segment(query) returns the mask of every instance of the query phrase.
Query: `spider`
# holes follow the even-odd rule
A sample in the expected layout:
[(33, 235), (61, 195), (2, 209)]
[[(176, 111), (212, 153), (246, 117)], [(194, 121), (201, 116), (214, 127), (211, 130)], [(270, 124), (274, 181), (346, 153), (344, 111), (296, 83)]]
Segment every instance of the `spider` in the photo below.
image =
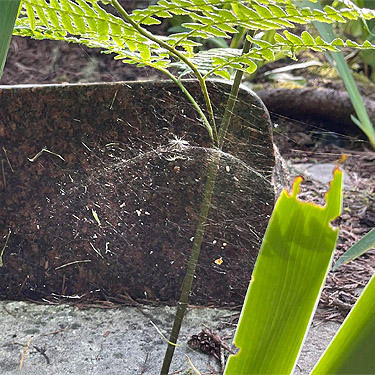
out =
[(200, 351), (207, 354), (212, 355), (215, 357), (224, 370), (225, 365), (225, 361), (224, 354), (221, 349), (226, 349), (229, 353), (234, 354), (232, 350), (228, 346), (219, 335), (209, 328), (204, 328), (200, 333), (196, 335), (192, 335), (188, 341), (188, 345), (192, 348)]
[(190, 146), (190, 143), (188, 141), (184, 140), (184, 137), (180, 137), (175, 135), (173, 135), (173, 139), (170, 139), (168, 142), (169, 146), (174, 150), (177, 151), (181, 151), (185, 149)]

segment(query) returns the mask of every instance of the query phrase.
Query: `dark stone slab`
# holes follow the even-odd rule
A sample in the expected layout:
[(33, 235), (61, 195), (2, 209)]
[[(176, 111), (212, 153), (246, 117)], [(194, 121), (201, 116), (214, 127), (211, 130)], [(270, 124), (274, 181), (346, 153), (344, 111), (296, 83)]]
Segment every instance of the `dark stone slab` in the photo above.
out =
[[(191, 303), (224, 305), (242, 303), (250, 276), (275, 198), (274, 188), (271, 182), (275, 162), (269, 116), (261, 101), (250, 90), (241, 90), (223, 152), (213, 149), (206, 130), (191, 105), (175, 85), (169, 82), (124, 82), (120, 83), (25, 87), (0, 87), (0, 144), (2, 172), (0, 178), (0, 232), (3, 236), (1, 247), (10, 228), (11, 234), (3, 255), (3, 266), (0, 270), (0, 297), (16, 299), (26, 298), (59, 301), (66, 297), (79, 296), (82, 300), (111, 299), (126, 295), (133, 298), (172, 302), (178, 299), (191, 248), (208, 170), (214, 156), (220, 157), (214, 194), (191, 299)], [(216, 82), (208, 85), (220, 123), (230, 86)], [(195, 97), (200, 97), (199, 87), (195, 81), (185, 83)]]

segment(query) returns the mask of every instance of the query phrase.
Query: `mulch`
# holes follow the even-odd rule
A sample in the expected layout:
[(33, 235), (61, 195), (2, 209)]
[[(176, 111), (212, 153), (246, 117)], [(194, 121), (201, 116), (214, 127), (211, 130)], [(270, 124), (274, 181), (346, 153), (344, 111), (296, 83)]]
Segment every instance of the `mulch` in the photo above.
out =
[[(375, 226), (375, 154), (366, 141), (354, 136), (343, 136), (337, 132), (326, 132), (324, 123), (310, 124), (305, 120), (301, 122), (284, 117), (274, 118), (278, 125), (275, 134), (275, 141), (283, 157), (291, 163), (320, 162), (332, 162), (339, 159), (343, 153), (350, 156), (345, 163), (345, 169), (353, 181), (353, 187), (344, 193), (344, 212), (336, 222), (340, 227), (340, 235), (335, 256), (335, 260), (355, 243), (366, 233)], [(146, 68), (138, 68), (134, 66), (127, 66), (107, 55), (102, 55), (98, 50), (90, 50), (80, 46), (48, 41), (36, 41), (14, 37), (12, 41), (6, 66), (0, 84), (37, 84), (71, 82), (88, 82), (151, 79), (160, 78), (160, 74)], [(373, 250), (333, 272), (330, 272), (322, 294), (318, 311), (321, 319), (342, 321), (358, 298), (361, 291), (375, 271), (375, 251)], [(324, 196), (327, 186), (312, 180), (306, 180), (301, 195), (301, 199), (324, 203)]]
[[(344, 190), (343, 213), (333, 224), (340, 227), (339, 238), (334, 257), (334, 263), (346, 251), (375, 226), (375, 155), (367, 142), (356, 138), (345, 140), (343, 147), (332, 144), (321, 145), (316, 140), (316, 135), (308, 131), (309, 124), (278, 117), (277, 121), (281, 127), (285, 126), (282, 132), (275, 134), (275, 142), (280, 149), (280, 153), (289, 164), (300, 163), (336, 163), (344, 153), (348, 157), (343, 166), (345, 171), (349, 176), (353, 184), (352, 188)], [(347, 264), (342, 265), (335, 271), (330, 271), (322, 293), (317, 315), (324, 320), (331, 320), (342, 322), (346, 316), (375, 271), (375, 250), (373, 249)], [(303, 184), (300, 199), (324, 205), (324, 195), (329, 187), (312, 179), (307, 179)], [(327, 134), (324, 128), (321, 132), (321, 139)]]

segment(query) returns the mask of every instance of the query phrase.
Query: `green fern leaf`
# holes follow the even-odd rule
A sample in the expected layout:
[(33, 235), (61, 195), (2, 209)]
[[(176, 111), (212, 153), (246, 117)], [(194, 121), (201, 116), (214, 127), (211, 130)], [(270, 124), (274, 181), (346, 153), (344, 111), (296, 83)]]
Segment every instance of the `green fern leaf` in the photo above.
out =
[(266, 6), (259, 4), (258, 4), (255, 2), (254, 1), (253, 7), (254, 9), (261, 17), (265, 19), (269, 19), (274, 17), (274, 15)]
[(256, 63), (255, 63), (251, 60), (249, 60), (247, 70), (246, 68), (246, 72), (250, 74), (254, 73), (257, 69), (257, 67), (258, 67)]
[(262, 55), (263, 59), (263, 60), (267, 61), (271, 61), (275, 60), (275, 52), (271, 49), (265, 48), (267, 49), (263, 49), (260, 51)]
[(138, 44), (137, 47), (138, 51), (139, 50), (141, 57), (143, 61), (147, 61), (150, 60), (151, 54), (150, 48), (147, 45), (143, 44)]
[(247, 18), (255, 21), (257, 20), (261, 20), (261, 17), (257, 12), (250, 8), (239, 2), (240, 3), (234, 4), (232, 6), (234, 11), (236, 15), (242, 19), (243, 18)]
[(349, 39), (346, 43), (347, 46), (350, 47), (358, 48), (360, 45), (354, 41), (350, 40)]
[(342, 39), (338, 38), (335, 39), (330, 43), (334, 46), (340, 47), (344, 47), (345, 45)]
[(299, 9), (293, 5), (291, 4), (287, 4), (285, 8), (288, 15), (291, 16), (298, 17), (302, 17), (302, 15)]
[(68, 2), (64, 1), (61, 1), (61, 3), (55, 3), (58, 7), (61, 4), (61, 8), (60, 15), (63, 26), (66, 30), (68, 33), (73, 34), (73, 35), (77, 33), (75, 28), (71, 20), (71, 14), (72, 10), (69, 6)]
[(315, 43), (314, 39), (307, 31), (303, 31), (301, 34), (301, 38), (304, 44), (307, 45), (314, 45)]
[(338, 22), (346, 22), (345, 18), (337, 12), (337, 10), (332, 7), (331, 7), (327, 5), (327, 6), (324, 7), (324, 11), (331, 16), (330, 17), (330, 18)]
[(273, 14), (279, 18), (283, 18), (287, 17), (287, 15), (283, 9), (279, 6), (275, 4), (270, 4), (269, 7)]
[(217, 76), (218, 76), (225, 79), (230, 80), (231, 78), (230, 73), (226, 70), (216, 70), (214, 74)]
[(26, 3), (24, 5), (28, 14), (29, 19), (30, 29), (33, 31), (35, 31), (35, 27), (36, 23), (35, 18), (34, 9), (30, 4)]
[[(254, 71), (259, 60), (270, 61), (274, 59), (276, 53), (282, 53), (293, 58), (295, 51), (300, 48), (308, 48), (318, 51), (330, 50), (334, 51), (343, 46), (353, 46), (357, 48), (374, 48), (369, 41), (360, 46), (357, 43), (338, 39), (329, 44), (304, 32), (299, 36), (287, 31), (283, 34), (275, 33), (274, 40), (270, 42), (247, 37), (253, 44), (253, 50), (243, 57), (229, 49), (200, 52), (194, 54), (194, 47), (201, 45), (197, 38), (223, 37), (228, 38), (235, 34), (240, 27), (251, 30), (275, 30), (295, 27), (295, 24), (304, 24), (314, 21), (329, 22), (343, 22), (349, 19), (375, 19), (375, 11), (365, 11), (355, 8), (336, 9), (332, 6), (326, 6), (323, 11), (311, 10), (307, 8), (298, 9), (290, 0), (260, 0), (256, 1), (234, 0), (163, 0), (144, 9), (138, 9), (131, 13), (128, 19), (122, 19), (108, 12), (103, 8), (103, 4), (111, 4), (113, 0), (24, 0), (21, 15), (16, 24), (15, 34), (42, 39), (63, 40), (100, 48), (106, 53), (113, 53), (118, 58), (127, 63), (152, 66), (163, 71), (175, 67), (177, 53), (192, 62), (206, 78), (213, 74), (225, 78), (229, 78), (231, 69)], [(170, 18), (176, 15), (188, 16), (192, 21), (183, 24), (189, 31), (173, 34), (167, 37), (158, 37), (160, 41), (150, 39), (140, 28), (149, 25), (159, 23), (165, 18)], [(183, 71), (190, 72), (184, 64)]]
[(302, 39), (298, 36), (289, 32), (290, 31), (285, 30), (283, 33), (285, 36), (287, 40), (289, 40), (291, 45), (299, 46), (304, 44), (303, 43)]
[(77, 29), (78, 33), (83, 34), (87, 33), (86, 32), (86, 25), (82, 17), (84, 16), (84, 14), (83, 10), (77, 5), (72, 6), (72, 7), (77, 14), (78, 15), (74, 18), (74, 22)]
[(373, 49), (374, 47), (373, 43), (372, 45), (370, 41), (366, 40), (361, 46), (360, 48), (363, 49), (361, 48), (366, 49)]
[(44, 24), (48, 24), (49, 23), (47, 17), (40, 7), (36, 7), (35, 10), (37, 12), (37, 16), (41, 19)]

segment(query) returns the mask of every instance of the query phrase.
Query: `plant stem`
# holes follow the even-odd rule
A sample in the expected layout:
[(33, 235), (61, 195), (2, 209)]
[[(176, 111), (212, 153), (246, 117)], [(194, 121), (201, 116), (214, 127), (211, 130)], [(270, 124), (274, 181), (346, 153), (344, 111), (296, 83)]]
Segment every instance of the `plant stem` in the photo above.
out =
[(205, 80), (200, 73), (194, 64), (180, 52), (168, 44), (161, 40), (151, 33), (144, 29), (131, 19), (129, 15), (117, 0), (111, 0), (111, 3), (117, 10), (126, 22), (127, 22), (136, 30), (142, 35), (148, 39), (156, 43), (160, 46), (168, 51), (177, 58), (185, 63), (192, 71), (198, 80), (203, 94), (207, 109), (212, 130), (210, 131), (213, 135), (213, 141), (216, 145), (217, 139), (217, 132), (215, 119), (211, 101), (209, 95), (206, 84)]
[[(220, 157), (220, 153), (215, 153), (213, 159), (210, 163), (210, 168), (205, 186), (204, 195), (200, 210), (200, 213), (191, 253), (186, 274), (182, 286), (182, 292), (178, 304), (174, 322), (169, 340), (171, 343), (176, 344), (179, 334), (190, 294), (195, 272), (199, 257), (202, 242), (205, 231), (205, 227), (210, 207), (217, 173), (218, 168), (218, 164)], [(161, 372), (161, 375), (168, 375), (169, 370), (175, 348), (175, 346), (169, 343), (165, 355)]]
[[(161, 375), (168, 375), (169, 370), (174, 352), (177, 341), (182, 324), (186, 308), (187, 308), (189, 295), (191, 290), (195, 272), (198, 261), (206, 224), (212, 199), (218, 168), (221, 153), (217, 152), (211, 160), (208, 175), (205, 186), (204, 195), (200, 210), (199, 218), (186, 274), (182, 286), (182, 292), (177, 307), (175, 318), (164, 359), (162, 368)], [(240, 84), (243, 73), (242, 71), (237, 70), (235, 78), (227, 104), (219, 132), (218, 139), (218, 145), (220, 149), (223, 146), (224, 142), (238, 94)], [(249, 52), (251, 44), (246, 38), (245, 40), (242, 53), (244, 54)]]
[[(221, 124), (219, 131), (217, 144), (220, 149), (223, 147), (226, 134), (228, 130), (233, 112), (234, 107), (238, 96), (239, 88), (242, 78), (243, 74), (243, 70), (237, 70), (235, 76), (231, 90), (225, 110), (225, 112)], [(249, 52), (251, 47), (251, 42), (247, 39), (245, 34), (244, 44), (243, 47), (242, 54), (245, 54)]]
[(207, 118), (199, 105), (195, 100), (193, 97), (180, 80), (177, 78), (167, 70), (162, 69), (161, 71), (165, 74), (179, 86), (182, 92), (183, 92), (193, 105), (195, 109), (196, 109), (205, 125), (206, 128), (209, 133), (210, 137), (213, 142), (215, 142), (213, 133), (212, 132), (212, 128)]
[(246, 37), (246, 29), (242, 27), (239, 27), (238, 29), (238, 33), (234, 35), (229, 48), (231, 48), (238, 49), (244, 37), (245, 35)]

